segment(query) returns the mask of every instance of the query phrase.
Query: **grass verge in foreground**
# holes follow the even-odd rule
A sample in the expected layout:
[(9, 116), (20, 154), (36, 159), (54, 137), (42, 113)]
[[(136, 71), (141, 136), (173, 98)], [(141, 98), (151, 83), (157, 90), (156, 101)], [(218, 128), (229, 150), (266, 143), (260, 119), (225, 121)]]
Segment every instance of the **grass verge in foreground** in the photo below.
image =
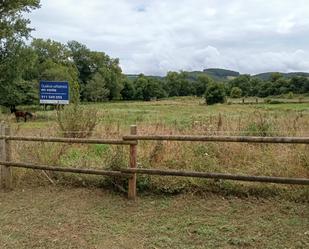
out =
[(111, 192), (95, 188), (86, 188), (41, 187), (37, 188), (27, 188), (10, 192), (0, 192), (0, 248), (91, 248), (192, 248), (309, 248), (309, 214), (308, 203), (297, 203), (279, 199), (267, 199), (224, 197), (215, 195), (197, 196), (187, 194), (183, 195), (169, 196), (145, 195), (139, 198), (137, 202), (130, 202), (124, 197)]

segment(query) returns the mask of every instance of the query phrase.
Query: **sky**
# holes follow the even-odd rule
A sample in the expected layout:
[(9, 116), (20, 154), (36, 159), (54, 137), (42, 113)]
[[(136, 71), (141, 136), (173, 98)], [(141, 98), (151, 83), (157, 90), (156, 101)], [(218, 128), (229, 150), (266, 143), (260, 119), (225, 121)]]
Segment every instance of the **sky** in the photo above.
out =
[(93, 50), (102, 51), (114, 58), (119, 58), (123, 73), (143, 73), (149, 75), (164, 75), (169, 71), (187, 70), (186, 71), (202, 70), (206, 68), (225, 68), (251, 74), (272, 71), (288, 72), (297, 71), (309, 71), (309, 0), (304, 0), (41, 0), (42, 7), (28, 15), (35, 30), (32, 35), (37, 38), (48, 38), (65, 43), (70, 40), (77, 40)]

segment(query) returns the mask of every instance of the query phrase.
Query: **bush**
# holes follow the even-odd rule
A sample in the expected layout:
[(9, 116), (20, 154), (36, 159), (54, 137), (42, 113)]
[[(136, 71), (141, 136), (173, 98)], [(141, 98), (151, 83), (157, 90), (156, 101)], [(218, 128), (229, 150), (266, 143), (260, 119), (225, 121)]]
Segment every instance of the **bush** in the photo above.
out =
[(242, 135), (253, 136), (272, 136), (276, 135), (274, 132), (274, 125), (271, 119), (266, 115), (259, 112), (256, 112), (255, 114), (256, 118), (252, 121), (248, 123), (247, 127), (245, 129), (245, 134)]
[(268, 98), (265, 98), (265, 103), (270, 104), (280, 104), (285, 102), (282, 101)]
[(87, 137), (91, 135), (97, 123), (97, 110), (87, 107), (87, 109), (79, 105), (75, 104), (74, 105), (70, 105), (66, 107), (62, 110), (57, 110), (57, 122), (60, 129), (64, 136), (64, 137), (79, 138), (83, 138)]
[(240, 98), (242, 95), (242, 90), (238, 87), (234, 87), (231, 89), (230, 96), (232, 98)]
[(224, 103), (225, 101), (226, 94), (225, 91), (223, 84), (217, 83), (211, 83), (207, 88), (205, 94), (206, 103), (209, 105), (211, 105), (217, 103)]
[(287, 96), (288, 99), (293, 99), (294, 97), (294, 96), (293, 92), (290, 91)]

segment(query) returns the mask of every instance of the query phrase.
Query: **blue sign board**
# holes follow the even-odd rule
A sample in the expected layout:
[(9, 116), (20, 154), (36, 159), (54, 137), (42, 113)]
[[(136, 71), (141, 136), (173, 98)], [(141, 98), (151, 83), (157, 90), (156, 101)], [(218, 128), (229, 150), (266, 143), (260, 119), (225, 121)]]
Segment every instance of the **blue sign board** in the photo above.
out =
[(46, 81), (40, 81), (40, 104), (69, 104), (69, 86), (68, 82), (64, 82)]

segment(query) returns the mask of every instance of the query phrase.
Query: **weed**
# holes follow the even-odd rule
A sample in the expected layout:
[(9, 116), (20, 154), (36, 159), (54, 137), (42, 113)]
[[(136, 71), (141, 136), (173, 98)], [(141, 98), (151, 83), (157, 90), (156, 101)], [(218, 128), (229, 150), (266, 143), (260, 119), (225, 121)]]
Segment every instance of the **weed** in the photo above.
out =
[(258, 111), (256, 111), (255, 114), (256, 118), (255, 120), (250, 122), (245, 129), (245, 134), (243, 135), (246, 135), (251, 136), (249, 135), (256, 136), (273, 136), (275, 135), (273, 131), (275, 130), (274, 127), (274, 125), (270, 117)]
[(61, 131), (65, 137), (80, 138), (87, 137), (91, 135), (97, 123), (97, 111), (93, 108), (85, 108), (79, 105), (76, 104), (65, 107), (63, 111), (62, 109), (57, 111), (57, 122)]
[(149, 160), (150, 164), (152, 164), (160, 162), (162, 159), (162, 158), (164, 151), (164, 146), (162, 141), (157, 141), (156, 144), (151, 152), (150, 151)]
[[(174, 98), (155, 102), (115, 102), (83, 105), (78, 107), (82, 109), (82, 114), (77, 113), (73, 106), (68, 107), (73, 118), (67, 117), (72, 126), (64, 126), (69, 132), (75, 123), (73, 117), (81, 116), (85, 117), (90, 115), (92, 108), (97, 114), (97, 124), (91, 132), (83, 131), (83, 137), (91, 133), (93, 137), (118, 138), (129, 133), (129, 126), (138, 120), (138, 134), (183, 135), (248, 135), (271, 136), (275, 135), (286, 136), (307, 136), (309, 128), (309, 104), (288, 104), (270, 105), (266, 104), (248, 105), (217, 105), (211, 106), (199, 105), (199, 100), (192, 98)], [(308, 145), (270, 145), (260, 144), (197, 142), (178, 142), (168, 141), (162, 142), (140, 141), (138, 145), (138, 167), (148, 168), (184, 170), (251, 175), (262, 175), (306, 178), (308, 174)], [(41, 144), (12, 142), (13, 148), (14, 160), (62, 165), (66, 167), (84, 167), (112, 169), (117, 170), (122, 167), (128, 167), (129, 159), (129, 153), (127, 147), (119, 147), (111, 145), (68, 145), (62, 148), (60, 144)], [(249, 183), (244, 186), (235, 182), (206, 180), (193, 178), (144, 176), (138, 175), (138, 188), (168, 193), (177, 193), (185, 191), (196, 191), (200, 189), (218, 193), (223, 192), (227, 195), (251, 195), (272, 196), (276, 194), (294, 199), (304, 199), (309, 197), (305, 187), (295, 188), (291, 186), (278, 186), (282, 191), (270, 191), (274, 187), (260, 189), (258, 184)], [(43, 112), (38, 110), (37, 114), (43, 119), (25, 123), (12, 123), (12, 130), (14, 135), (27, 136), (56, 136), (59, 125), (55, 122), (58, 118), (56, 111)], [(72, 177), (68, 174), (59, 173), (79, 182), (85, 181), (91, 177), (85, 176)], [(13, 170), (32, 177), (33, 171)], [(65, 114), (67, 110), (60, 111), (60, 118), (66, 119)], [(124, 189), (128, 186), (126, 181), (119, 183)], [(107, 184), (108, 178), (102, 177), (103, 183)]]

